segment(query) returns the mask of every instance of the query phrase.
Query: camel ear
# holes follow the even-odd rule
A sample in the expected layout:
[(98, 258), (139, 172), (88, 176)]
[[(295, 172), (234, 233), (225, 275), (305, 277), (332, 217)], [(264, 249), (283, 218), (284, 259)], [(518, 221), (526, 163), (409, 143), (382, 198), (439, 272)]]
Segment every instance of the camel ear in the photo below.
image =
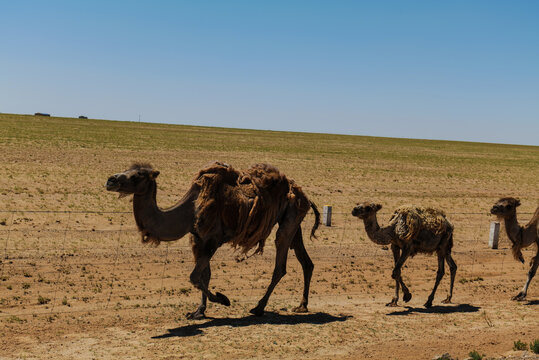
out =
[(153, 179), (157, 178), (160, 173), (159, 171), (155, 170), (154, 169), (151, 173), (151, 178)]
[(378, 210), (382, 209), (382, 205), (380, 204), (375, 204), (374, 207), (375, 211), (380, 211)]
[(515, 207), (517, 207), (521, 205), (520, 201), (517, 197), (515, 200), (516, 200)]

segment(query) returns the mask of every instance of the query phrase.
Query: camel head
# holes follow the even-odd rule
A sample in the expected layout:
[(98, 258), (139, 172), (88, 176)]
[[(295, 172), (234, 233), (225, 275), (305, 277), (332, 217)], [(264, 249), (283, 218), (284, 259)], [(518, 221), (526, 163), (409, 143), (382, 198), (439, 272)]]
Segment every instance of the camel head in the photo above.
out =
[(352, 215), (359, 218), (360, 219), (365, 219), (373, 215), (382, 208), (382, 205), (374, 203), (365, 202), (358, 204), (352, 211)]
[(502, 198), (496, 202), (496, 203), (490, 210), (491, 214), (495, 215), (501, 218), (508, 217), (514, 215), (518, 206), (520, 206), (520, 200), (516, 198), (506, 197), (507, 198)]
[(140, 195), (146, 193), (153, 186), (149, 186), (154, 183), (157, 176), (159, 175), (159, 171), (154, 170), (150, 164), (138, 163), (134, 163), (129, 169), (123, 172), (112, 175), (107, 181), (105, 186), (108, 191), (112, 191), (120, 193), (120, 198), (131, 194), (138, 194)]

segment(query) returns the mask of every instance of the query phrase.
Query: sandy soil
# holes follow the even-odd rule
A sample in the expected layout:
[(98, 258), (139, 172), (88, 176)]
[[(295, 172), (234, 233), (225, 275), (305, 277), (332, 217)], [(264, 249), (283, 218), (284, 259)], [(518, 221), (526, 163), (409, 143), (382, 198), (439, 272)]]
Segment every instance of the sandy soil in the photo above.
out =
[[(269, 243), (263, 256), (258, 256), (237, 264), (234, 251), (225, 245), (213, 259), (212, 288), (226, 294), (232, 301), (232, 306), (209, 305), (207, 320), (193, 321), (185, 319), (184, 314), (196, 307), (200, 295), (188, 284), (188, 275), (192, 267), (192, 256), (185, 240), (153, 248), (141, 246), (127, 214), (58, 214), (25, 213), (14, 215), (2, 265), (2, 316), (1, 346), (4, 358), (215, 358), (225, 356), (229, 358), (379, 358), (424, 359), (447, 352), (462, 359), (474, 349), (492, 356), (506, 354), (517, 340), (529, 342), (539, 334), (539, 298), (536, 285), (531, 287), (527, 302), (516, 302), (509, 300), (523, 283), (527, 267), (514, 261), (505, 242), (499, 250), (489, 250), (485, 243), (467, 240), (457, 241), (454, 258), (459, 266), (453, 304), (441, 305), (448, 288), (448, 276), (442, 281), (433, 308), (425, 309), (423, 305), (433, 284), (436, 268), (436, 257), (418, 255), (407, 263), (403, 274), (413, 294), (412, 301), (397, 308), (385, 307), (393, 294), (393, 283), (390, 278), (393, 261), (388, 251), (360, 238), (362, 227), (353, 218), (345, 225), (322, 229), (318, 240), (305, 242), (316, 266), (308, 314), (293, 314), (290, 309), (299, 302), (302, 287), (301, 270), (291, 251), (288, 274), (278, 286), (263, 317), (250, 316), (248, 310), (256, 305), (270, 279), (274, 247)], [(56, 231), (36, 225), (45, 222), (58, 227)], [(43, 247), (23, 241), (35, 237)], [(63, 215), (65, 220), (46, 221), (53, 216)], [(529, 259), (532, 255), (531, 248), (523, 254)]]

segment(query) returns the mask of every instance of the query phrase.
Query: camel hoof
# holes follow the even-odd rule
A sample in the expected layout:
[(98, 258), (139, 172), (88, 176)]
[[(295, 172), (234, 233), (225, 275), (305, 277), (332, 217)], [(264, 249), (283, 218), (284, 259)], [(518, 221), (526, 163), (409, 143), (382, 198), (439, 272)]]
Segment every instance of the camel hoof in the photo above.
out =
[(431, 308), (432, 306), (432, 301), (427, 301), (424, 305), (425, 308)]
[(526, 297), (526, 294), (523, 294), (521, 291), (520, 293), (512, 298), (512, 300), (519, 301), (524, 301)]
[(301, 305), (299, 306), (294, 308), (291, 310), (295, 313), (307, 313), (308, 311), (307, 307), (303, 305)]
[(196, 310), (195, 312), (191, 312), (186, 314), (186, 318), (190, 320), (198, 320), (205, 319), (206, 317), (204, 312), (202, 311)]
[(217, 292), (216, 291), (215, 298), (215, 302), (219, 303), (225, 306), (230, 306), (230, 301), (224, 294)]
[(441, 302), (444, 304), (449, 304), (451, 303), (451, 299), (452, 298), (448, 297), (446, 299)]
[(397, 302), (398, 304), (398, 300), (397, 298), (393, 298), (391, 302), (386, 304), (387, 307), (396, 307), (398, 306)]
[(409, 302), (411, 300), (412, 296), (412, 294), (410, 293), (406, 293), (403, 295), (403, 299), (405, 302)]
[(259, 308), (258, 306), (250, 310), (250, 313), (256, 316), (263, 316), (264, 314), (264, 310)]

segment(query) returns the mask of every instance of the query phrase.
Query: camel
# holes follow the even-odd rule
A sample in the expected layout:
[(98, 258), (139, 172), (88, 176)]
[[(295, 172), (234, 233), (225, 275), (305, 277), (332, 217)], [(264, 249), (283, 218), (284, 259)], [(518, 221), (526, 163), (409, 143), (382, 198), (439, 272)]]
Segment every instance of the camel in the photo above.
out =
[(275, 224), (277, 224), (275, 265), (271, 282), (265, 294), (250, 312), (257, 316), (262, 316), (272, 291), (285, 274), (288, 250), (293, 249), (302, 267), (304, 278), (303, 297), (298, 307), (294, 308), (293, 312), (307, 312), (309, 289), (314, 266), (304, 246), (300, 224), (311, 207), (315, 215), (315, 221), (310, 234), (312, 239), (320, 223), (320, 214), (315, 204), (309, 200), (299, 186), (270, 164), (257, 164), (244, 171), (237, 171), (228, 164), (216, 162), (199, 171), (187, 192), (177, 204), (167, 209), (160, 209), (156, 202), (157, 185), (156, 179), (160, 172), (147, 163), (134, 163), (128, 170), (111, 176), (106, 183), (107, 190), (120, 193), (120, 197), (133, 194), (133, 209), (135, 220), (143, 242), (157, 245), (161, 242), (178, 240), (190, 232), (190, 241), (196, 264), (190, 276), (190, 282), (203, 293), (201, 303), (195, 311), (187, 314), (188, 319), (205, 319), (207, 300), (229, 306), (231, 301), (220, 292), (212, 293), (208, 288), (211, 275), (210, 260), (218, 248), (226, 242), (239, 249), (245, 257), (256, 245), (256, 249), (250, 256), (263, 252), (265, 241)]
[(537, 246), (536, 254), (532, 259), (530, 263), (531, 267), (528, 273), (527, 280), (523, 288), (517, 295), (512, 298), (513, 300), (522, 301), (526, 298), (529, 285), (536, 273), (539, 263), (539, 208), (538, 206), (531, 220), (524, 226), (520, 226), (517, 220), (516, 208), (520, 205), (520, 199), (510, 197), (506, 197), (498, 200), (490, 210), (491, 214), (496, 215), (499, 219), (503, 219), (507, 235), (512, 243), (512, 252), (515, 259), (525, 263), (521, 250), (535, 243)]
[(412, 296), (409, 290), (404, 283), (401, 276), (401, 269), (407, 258), (418, 253), (425, 253), (430, 254), (436, 252), (438, 259), (438, 269), (434, 287), (424, 306), (428, 308), (432, 307), (432, 303), (438, 286), (444, 274), (444, 259), (449, 265), (451, 276), (450, 289), (447, 298), (441, 303), (451, 303), (453, 289), (457, 266), (451, 256), (451, 251), (453, 244), (453, 226), (442, 211), (430, 208), (424, 208), (407, 206), (396, 209), (388, 226), (380, 228), (377, 219), (377, 213), (383, 206), (379, 204), (364, 202), (356, 206), (352, 211), (352, 215), (363, 220), (368, 237), (375, 243), (381, 245), (391, 245), (395, 264), (391, 277), (396, 281), (395, 296), (386, 306), (398, 307), (399, 286), (403, 288), (403, 299), (406, 303), (411, 300)]

